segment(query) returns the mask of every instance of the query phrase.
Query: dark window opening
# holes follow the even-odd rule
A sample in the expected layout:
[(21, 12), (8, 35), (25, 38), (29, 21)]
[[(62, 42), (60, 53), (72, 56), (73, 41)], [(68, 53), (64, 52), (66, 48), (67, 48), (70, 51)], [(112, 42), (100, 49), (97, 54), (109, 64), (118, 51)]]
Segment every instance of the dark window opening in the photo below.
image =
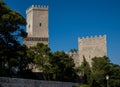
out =
[(41, 28), (42, 24), (42, 23), (40, 23), (39, 25)]
[(30, 24), (29, 23), (28, 28), (30, 28)]

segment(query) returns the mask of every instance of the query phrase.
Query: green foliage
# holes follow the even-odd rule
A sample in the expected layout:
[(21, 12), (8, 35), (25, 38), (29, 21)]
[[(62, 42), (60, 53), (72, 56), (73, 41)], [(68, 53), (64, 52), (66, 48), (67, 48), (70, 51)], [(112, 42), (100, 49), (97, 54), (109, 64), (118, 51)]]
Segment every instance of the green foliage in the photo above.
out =
[(88, 84), (90, 80), (90, 77), (91, 71), (89, 63), (87, 62), (84, 56), (83, 57), (83, 61), (80, 68), (81, 68), (81, 72), (80, 72), (83, 76), (83, 78), (84, 82), (82, 83), (87, 84)]
[(19, 13), (10, 9), (3, 1), (1, 2), (0, 3), (0, 45), (1, 43), (0, 50), (0, 67), (2, 70), (0, 71), (0, 75), (3, 75), (3, 71), (5, 76), (6, 75), (7, 75), (11, 76), (13, 72), (12, 69), (16, 67), (18, 67), (19, 63), (19, 58), (21, 58), (20, 55), (22, 54), (19, 54), (21, 50), (20, 51), (21, 46), (18, 40), (19, 37), (23, 37), (24, 34), (24, 37), (26, 33), (24, 31), (21, 27), (21, 26), (25, 26), (26, 24), (26, 22), (23, 16)]
[[(106, 75), (107, 75), (109, 76), (108, 83), (110, 87), (119, 87), (120, 85), (120, 66), (115, 64), (110, 63), (110, 59), (109, 61), (108, 57), (104, 57), (106, 56), (102, 57), (97, 57), (93, 58), (92, 63), (92, 67), (90, 68), (88, 64), (85, 59), (86, 58), (84, 58), (79, 70), (83, 76), (83, 81), (85, 82), (82, 82), (91, 86), (89, 87), (103, 87), (107, 86), (107, 84)], [(92, 72), (89, 72), (90, 71)]]
[(60, 51), (62, 52), (57, 52), (53, 53), (53, 57), (51, 58), (50, 63), (52, 65), (51, 68), (52, 66), (53, 80), (66, 81), (74, 81), (75, 77), (74, 69), (75, 63), (74, 65), (73, 59), (66, 54), (64, 53), (66, 52)]
[(56, 52), (52, 53), (50, 52), (50, 48), (48, 48), (48, 46), (41, 43), (36, 44), (38, 45), (29, 48), (27, 52), (27, 54), (28, 58), (29, 58), (33, 60), (32, 64), (34, 65), (32, 66), (37, 66), (35, 67), (43, 72), (43, 76), (45, 80), (52, 80), (67, 81), (74, 81), (75, 79), (75, 74), (74, 67), (75, 65), (73, 59), (66, 54), (64, 53), (66, 52), (61, 51), (63, 52)]
[(0, 3), (3, 3), (3, 0), (0, 0)]
[(78, 86), (74, 86), (77, 87), (90, 87), (90, 86), (86, 84), (82, 84)]
[(110, 87), (119, 87), (120, 85), (120, 66), (115, 64), (110, 63), (109, 59), (106, 57), (96, 57), (94, 58), (93, 59), (92, 66), (91, 81), (91, 87), (97, 87), (95, 86), (100, 87), (105, 87), (107, 83), (106, 76), (107, 75), (109, 75), (109, 79), (108, 80)]
[(73, 52), (77, 52), (77, 49), (71, 49), (70, 52), (75, 53)]
[(120, 66), (115, 64), (110, 64), (110, 71), (109, 75), (110, 79), (109, 78), (109, 83), (111, 87), (120, 87)]
[(109, 73), (110, 67), (110, 62), (108, 58), (104, 56), (105, 57), (97, 57), (93, 58), (92, 67), (91, 80), (91, 86), (93, 87), (97, 87), (95, 86), (100, 87), (105, 87), (106, 83), (106, 77), (105, 79), (106, 75), (110, 74)]
[(32, 57), (33, 57), (33, 61), (35, 64), (37, 69), (38, 68), (43, 70), (44, 66), (48, 64), (49, 62), (49, 58), (50, 50), (47, 45), (41, 44), (43, 43), (38, 43), (37, 45), (29, 48), (30, 52), (31, 51), (28, 55)]
[(44, 74), (48, 74), (48, 73), (50, 66), (49, 61), (50, 57), (49, 59), (50, 53), (50, 48), (48, 48), (48, 46), (41, 43), (38, 43), (36, 46), (30, 47), (27, 53), (28, 57), (32, 59), (33, 61), (33, 65), (38, 69), (42, 71), (43, 71), (44, 77), (44, 79), (47, 79), (47, 76)]
[(85, 84), (81, 85), (79, 86), (81, 87), (91, 87), (89, 85)]
[(20, 57), (19, 58), (19, 70), (21, 73), (29, 69), (29, 65), (27, 65), (33, 62), (33, 60), (29, 57), (27, 55), (28, 48), (24, 45), (22, 47), (21, 45), (19, 49), (21, 50), (19, 51), (18, 52)]

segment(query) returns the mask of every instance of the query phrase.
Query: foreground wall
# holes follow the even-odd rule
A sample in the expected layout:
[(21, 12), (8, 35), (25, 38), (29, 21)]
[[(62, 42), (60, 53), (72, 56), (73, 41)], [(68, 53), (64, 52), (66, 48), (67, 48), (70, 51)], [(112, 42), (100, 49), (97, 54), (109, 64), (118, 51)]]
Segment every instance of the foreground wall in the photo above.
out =
[(74, 87), (79, 84), (75, 83), (67, 82), (60, 82), (52, 81), (48, 81), (34, 80), (23, 79), (13, 78), (0, 77), (0, 87)]

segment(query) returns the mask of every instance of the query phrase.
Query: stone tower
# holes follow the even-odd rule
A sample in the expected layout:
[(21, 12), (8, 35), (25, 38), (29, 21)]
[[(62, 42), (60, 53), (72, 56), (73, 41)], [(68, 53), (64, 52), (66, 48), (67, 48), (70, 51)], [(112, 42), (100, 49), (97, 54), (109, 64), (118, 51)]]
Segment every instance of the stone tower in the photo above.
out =
[(100, 57), (107, 56), (107, 52), (106, 41), (106, 35), (100, 36), (102, 35), (93, 37), (92, 36), (90, 37), (83, 38), (85, 37), (81, 38), (78, 38), (78, 53), (79, 57), (77, 58), (75, 58), (75, 61), (74, 59), (76, 66), (82, 65), (81, 64), (83, 60), (83, 56), (84, 56), (86, 60), (90, 65), (91, 67), (92, 58), (95, 57)]
[(36, 45), (38, 42), (41, 43), (48, 44), (48, 37), (49, 39), (48, 30), (48, 6), (33, 5), (31, 7), (26, 10), (27, 21), (26, 19), (27, 23), (26, 30), (28, 34), (27, 38), (24, 39), (24, 45), (25, 43), (28, 47)]

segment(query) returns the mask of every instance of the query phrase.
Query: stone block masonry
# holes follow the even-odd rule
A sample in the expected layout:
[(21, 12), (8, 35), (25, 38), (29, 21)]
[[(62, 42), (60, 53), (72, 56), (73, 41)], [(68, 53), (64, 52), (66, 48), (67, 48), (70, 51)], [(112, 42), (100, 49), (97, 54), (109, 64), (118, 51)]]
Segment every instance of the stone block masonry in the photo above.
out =
[(24, 79), (12, 78), (0, 77), (0, 87), (74, 87), (79, 84), (76, 83), (66, 82), (49, 81), (37, 80)]
[(84, 39), (84, 37), (80, 38), (78, 38), (78, 56), (79, 57), (75, 58), (74, 59), (76, 66), (80, 66), (83, 61), (83, 56), (84, 56), (86, 60), (90, 65), (91, 66), (93, 56), (94, 57), (100, 57), (107, 56), (107, 48), (106, 43), (107, 45), (106, 36), (106, 35), (101, 36), (101, 35), (97, 36), (92, 37), (94, 36), (89, 37), (85, 37)]

